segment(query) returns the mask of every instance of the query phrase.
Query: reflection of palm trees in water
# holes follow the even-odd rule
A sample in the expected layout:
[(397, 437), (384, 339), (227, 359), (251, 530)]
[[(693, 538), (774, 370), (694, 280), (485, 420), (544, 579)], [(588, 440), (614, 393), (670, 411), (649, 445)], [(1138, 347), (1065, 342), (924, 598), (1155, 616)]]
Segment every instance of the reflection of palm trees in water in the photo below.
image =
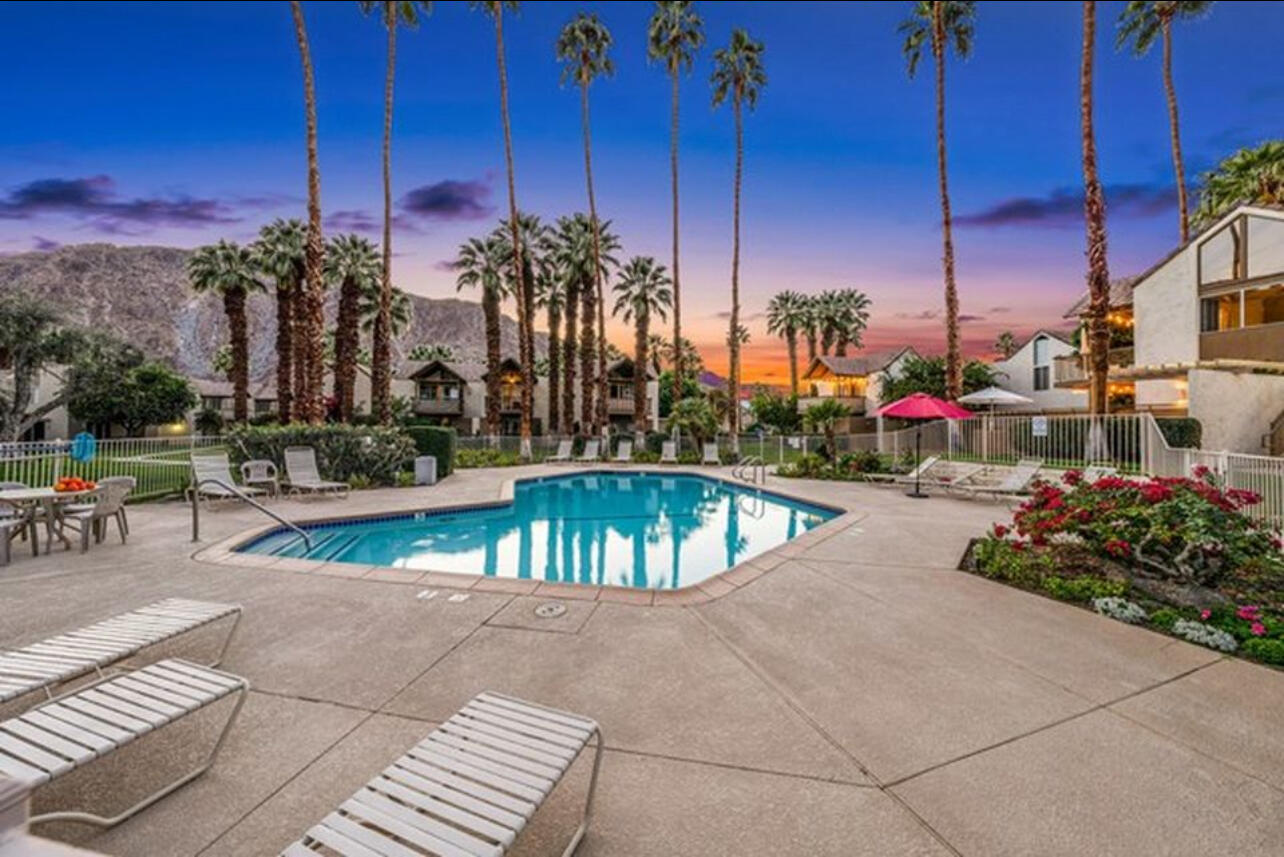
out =
[(701, 529), (706, 521), (719, 507), (721, 499), (718, 488), (711, 483), (700, 480), (683, 480), (677, 485), (688, 484), (699, 490), (699, 498), (694, 501), (686, 514), (667, 516), (670, 530), (672, 547), (670, 588), (675, 589), (681, 587), (681, 557), (683, 544), (691, 534)]

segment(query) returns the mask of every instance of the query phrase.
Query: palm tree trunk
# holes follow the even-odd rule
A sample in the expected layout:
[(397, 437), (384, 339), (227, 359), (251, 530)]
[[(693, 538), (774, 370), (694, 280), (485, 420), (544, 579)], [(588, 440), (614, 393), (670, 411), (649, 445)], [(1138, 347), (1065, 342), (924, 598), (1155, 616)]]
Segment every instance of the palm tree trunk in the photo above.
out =
[(790, 381), (791, 395), (797, 399), (799, 392), (799, 375), (797, 361), (797, 333), (791, 328), (786, 331), (786, 340), (790, 374)]
[(846, 357), (849, 341), (847, 334), (840, 330), (836, 336), (835, 351), (835, 356)]
[(486, 435), (497, 436), (500, 432), (500, 402), (501, 386), (500, 377), (501, 349), (500, 304), (498, 296), (491, 287), (483, 287), (482, 305), (485, 323), (486, 350), (487, 356), (487, 372), (485, 382), (485, 407)]
[(547, 433), (561, 434), (560, 415), (560, 383), (561, 341), (560, 336), (561, 312), (554, 302), (550, 301), (548, 308), (548, 388)]
[(805, 334), (808, 350), (808, 364), (814, 361), (818, 355), (818, 347), (816, 331), (808, 329)]
[(596, 335), (596, 292), (593, 281), (588, 280), (581, 283), (580, 289), (582, 309), (581, 316), (580, 370), (581, 376), (581, 432), (594, 433), (592, 426), (595, 416), (593, 402), (595, 390), (594, 376), (596, 353), (598, 346)]
[(320, 181), (317, 144), (317, 121), (314, 76), (305, 24), (300, 0), (290, 0), (302, 65), (304, 81), (307, 156), (308, 224), (305, 251), (305, 282), (306, 326), (303, 333), (307, 356), (305, 394), (299, 408), (301, 418), (313, 423), (320, 423), (324, 417), (322, 395), (324, 379), (324, 300), (323, 263), (324, 249), (322, 233), (320, 194)]
[(1161, 22), (1163, 42), (1163, 77), (1170, 124), (1171, 144), (1178, 198), (1179, 218), (1179, 241), (1183, 244), (1189, 240), (1188, 202), (1180, 137), (1177, 99), (1172, 74), (1172, 56), (1171, 17), (1163, 17)]
[(296, 421), (306, 421), (307, 417), (304, 411), (304, 402), (306, 395), (308, 354), (306, 338), (307, 323), (307, 301), (304, 293), (305, 285), (303, 264), (296, 265), (292, 303), (293, 327), (292, 338), (293, 359), (292, 368), (293, 376), (292, 419)]
[(333, 392), (336, 402), (340, 421), (349, 422), (353, 414), (357, 351), (359, 346), (359, 311), (360, 287), (355, 279), (345, 278), (341, 285), (334, 345)]
[(962, 383), (958, 320), (958, 299), (955, 278), (954, 252), (952, 238), (952, 221), (947, 178), (947, 156), (945, 122), (945, 35), (943, 15), (943, 3), (939, 0), (933, 0), (933, 38), (932, 43), (936, 75), (936, 113), (938, 176), (942, 216), (943, 263), (945, 286), (946, 333), (946, 397), (952, 401), (962, 395)]
[(391, 219), (392, 194), (391, 187), (391, 144), (396, 54), (396, 36), (397, 24), (395, 4), (385, 2), (385, 22), (387, 29), (387, 64), (385, 82), (382, 157), (382, 171), (384, 212), (381, 279), (378, 307), (373, 329), (372, 354), (372, 414), (380, 423), (387, 424), (391, 419), (391, 310), (392, 298), (391, 265), (392, 252)]
[(575, 409), (575, 395), (576, 363), (579, 357), (578, 346), (578, 313), (580, 298), (578, 286), (573, 277), (567, 279), (565, 296), (566, 310), (565, 328), (566, 332), (563, 348), (564, 355), (562, 395), (562, 431), (567, 434), (573, 433), (576, 420)]
[(634, 372), (633, 377), (633, 413), (635, 431), (639, 436), (644, 435), (647, 430), (646, 412), (647, 408), (647, 380), (649, 356), (649, 312), (644, 309), (636, 315)]
[(734, 179), (732, 282), (729, 348), (729, 409), (728, 420), (733, 450), (738, 454), (740, 368), (740, 354), (739, 319), (740, 309), (739, 286), (740, 220), (741, 187), (743, 168), (743, 130), (741, 100), (738, 92), (734, 101), (736, 140), (736, 157)]
[(828, 356), (832, 349), (835, 336), (835, 332), (833, 326), (826, 325), (821, 329), (820, 340), (821, 355)]
[(684, 367), (682, 350), (680, 346), (682, 340), (681, 313), (681, 297), (679, 267), (680, 254), (679, 249), (680, 234), (679, 225), (679, 72), (676, 66), (670, 69), (672, 89), (671, 104), (671, 130), (670, 155), (672, 202), (672, 249), (673, 341), (675, 345), (673, 364), (673, 387), (672, 400), (675, 404), (682, 396)]
[(509, 204), (509, 216), (513, 254), (514, 279), (519, 331), (519, 359), (521, 376), (520, 393), (520, 431), (522, 457), (529, 458), (531, 453), (530, 442), (532, 430), (533, 388), (534, 382), (532, 329), (530, 314), (532, 303), (529, 299), (530, 284), (526, 282), (522, 261), (523, 257), (515, 189), (515, 171), (508, 101), (508, 92), (502, 18), (503, 4), (495, 4), (496, 46)]
[(1109, 338), (1106, 320), (1109, 308), (1109, 284), (1104, 197), (1097, 170), (1093, 116), (1093, 54), (1095, 35), (1095, 3), (1090, 0), (1083, 2), (1083, 34), (1080, 89), (1082, 152), (1088, 268), (1087, 281), (1090, 298), (1088, 316), (1089, 347), (1091, 364), (1090, 411), (1096, 415), (1106, 412)]
[(223, 296), (224, 308), (228, 321), (232, 363), (233, 403), (233, 415), (236, 422), (245, 422), (248, 418), (248, 341), (245, 292), (238, 289), (225, 291)]
[(600, 255), (600, 232), (596, 209), (591, 154), (591, 131), (587, 81), (581, 81), (581, 112), (584, 147), (586, 183), (592, 232), (593, 265), (596, 312), (596, 320), (586, 318), (586, 325), (596, 322), (598, 346), (596, 352), (596, 410), (586, 414), (586, 423), (591, 421), (594, 435), (606, 425), (607, 416), (605, 365), (604, 299)]
[(292, 417), (293, 400), (291, 387), (292, 381), (293, 344), (294, 318), (293, 295), (294, 291), (287, 281), (278, 281), (276, 292), (276, 308), (277, 318), (276, 351), (277, 366), (276, 373), (278, 420), (283, 424), (288, 423)]

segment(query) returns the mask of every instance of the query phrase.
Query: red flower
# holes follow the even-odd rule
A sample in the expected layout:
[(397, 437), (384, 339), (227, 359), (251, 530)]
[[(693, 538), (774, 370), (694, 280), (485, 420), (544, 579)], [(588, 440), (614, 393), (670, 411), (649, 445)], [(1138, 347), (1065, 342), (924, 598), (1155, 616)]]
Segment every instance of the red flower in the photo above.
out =
[(1245, 605), (1238, 608), (1236, 615), (1241, 619), (1247, 621), (1254, 622), (1258, 621), (1260, 608), (1256, 605)]
[(1130, 543), (1122, 539), (1111, 539), (1103, 546), (1107, 553), (1120, 558), (1125, 558), (1130, 556), (1132, 549)]
[(1008, 527), (1001, 524), (995, 524), (993, 530), (993, 534), (995, 538), (1003, 539), (1009, 531)]
[(1267, 628), (1260, 622), (1253, 622), (1250, 628), (1251, 633), (1255, 636), (1264, 636), (1267, 632)]
[(1067, 485), (1072, 486), (1078, 486), (1083, 480), (1083, 475), (1081, 471), (1073, 469), (1065, 472), (1062, 477), (1062, 481)]

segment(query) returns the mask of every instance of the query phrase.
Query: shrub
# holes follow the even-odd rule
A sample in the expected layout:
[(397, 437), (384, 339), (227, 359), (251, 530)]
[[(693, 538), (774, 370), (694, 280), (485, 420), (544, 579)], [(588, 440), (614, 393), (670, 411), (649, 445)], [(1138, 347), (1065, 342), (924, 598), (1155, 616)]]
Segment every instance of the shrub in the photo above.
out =
[(285, 426), (234, 426), (227, 433), (228, 446), (233, 459), (238, 462), (249, 459), (269, 459), (283, 469), (284, 449), (290, 446), (311, 446), (316, 452), (318, 467), (324, 478), (345, 482), (354, 476), (364, 477), (374, 484), (394, 485), (401, 467), (414, 453), (414, 442), (399, 429), (379, 427), (358, 427), (342, 424), (311, 425), (292, 424)]
[(1224, 652), (1234, 652), (1238, 647), (1237, 641), (1232, 635), (1222, 630), (1200, 622), (1182, 619), (1178, 619), (1172, 626), (1172, 633), (1188, 641)]
[(988, 537), (975, 542), (973, 555), (979, 572), (986, 577), (1025, 586), (1035, 586), (1052, 571), (1053, 565), (1051, 557), (1031, 550), (1024, 543), (1007, 541), (1001, 538)]
[(221, 434), (224, 428), (225, 422), (220, 412), (211, 408), (204, 408), (194, 416), (194, 428), (199, 435), (214, 436)]
[(402, 429), (413, 440), (418, 455), (430, 455), (436, 458), (439, 478), (443, 478), (451, 473), (454, 468), (457, 451), (457, 432), (454, 428), (426, 425), (412, 425)]
[(1284, 639), (1274, 639), (1255, 638), (1245, 641), (1242, 645), (1241, 652), (1256, 659), (1273, 665), (1284, 666)]
[[(354, 490), (365, 490), (371, 488), (374, 484), (371, 479), (363, 474), (356, 473), (348, 477), (347, 482), (350, 488)], [(400, 480), (400, 470), (394, 479), (392, 484), (399, 484)]]
[(843, 474), (854, 474), (879, 473), (885, 470), (883, 458), (877, 452), (869, 451), (859, 451), (847, 453), (839, 457), (836, 463), (836, 469)]
[(501, 467), (516, 466), (522, 463), (519, 453), (490, 448), (480, 449), (461, 449), (457, 451), (454, 464), (457, 469), (465, 469), (487, 467)]
[(1140, 624), (1148, 618), (1146, 611), (1139, 605), (1122, 597), (1102, 597), (1091, 600), (1094, 610), (1100, 614), (1116, 620), (1130, 624)]
[(1200, 448), (1202, 441), (1202, 425), (1199, 420), (1192, 418), (1156, 418), (1157, 425), (1169, 446), (1176, 448)]
[(1182, 614), (1176, 609), (1164, 607), (1153, 611), (1150, 616), (1150, 622), (1157, 627), (1171, 631), (1176, 622), (1183, 619)]
[(1126, 594), (1129, 588), (1127, 582), (1106, 579), (1092, 576), (1064, 577), (1049, 575), (1040, 581), (1040, 587), (1051, 596), (1063, 600), (1078, 602), (1094, 601), (1101, 598), (1120, 597)]
[(776, 475), (794, 478), (822, 478), (828, 464), (820, 455), (813, 453), (805, 453), (792, 462), (787, 462), (778, 466)]

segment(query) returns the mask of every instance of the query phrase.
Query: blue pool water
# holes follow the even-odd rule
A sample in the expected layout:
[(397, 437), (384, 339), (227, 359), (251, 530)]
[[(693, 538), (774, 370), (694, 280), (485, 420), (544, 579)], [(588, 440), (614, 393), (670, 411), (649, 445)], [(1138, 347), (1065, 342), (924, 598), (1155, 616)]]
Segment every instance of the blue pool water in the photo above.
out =
[(311, 552), (289, 531), (274, 532), (242, 548), (250, 552), (383, 566), (546, 581), (661, 589), (690, 586), (779, 545), (836, 516), (839, 512), (716, 480), (690, 475), (647, 473), (582, 473), (518, 482), (513, 502), (482, 508), (359, 519), (309, 526), (314, 542)]

